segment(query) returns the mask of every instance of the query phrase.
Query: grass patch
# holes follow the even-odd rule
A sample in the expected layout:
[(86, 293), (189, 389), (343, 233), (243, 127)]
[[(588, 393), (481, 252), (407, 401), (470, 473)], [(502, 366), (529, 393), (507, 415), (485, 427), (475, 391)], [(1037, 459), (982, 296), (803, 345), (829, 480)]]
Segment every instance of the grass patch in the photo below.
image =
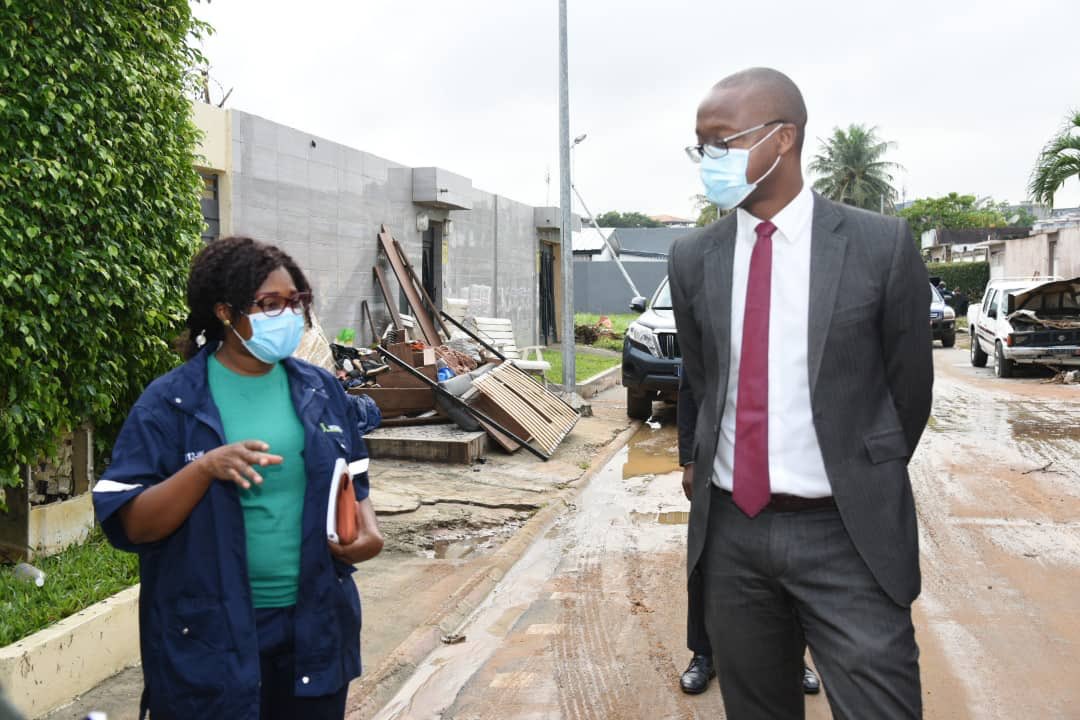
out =
[(622, 352), (623, 346), (623, 341), (621, 338), (611, 337), (601, 337), (591, 347), (606, 349), (618, 352)]
[[(606, 316), (611, 320), (613, 332), (620, 337), (625, 334), (626, 329), (629, 325), (640, 317), (637, 313), (623, 313), (621, 314), (611, 314)], [(589, 313), (575, 313), (575, 325), (596, 325), (601, 316), (597, 314)]]
[(0, 567), (0, 647), (6, 646), (139, 582), (137, 555), (116, 550), (108, 543), (99, 527), (95, 526), (88, 540), (82, 545), (70, 548), (55, 556), (35, 560), (33, 564), (46, 573), (45, 585), (39, 589), (32, 583), (16, 579), (13, 575), (13, 565)]
[[(576, 381), (579, 383), (621, 363), (621, 357), (615, 357), (580, 353), (576, 353), (575, 366)], [(561, 350), (543, 350), (543, 359), (552, 366), (545, 374), (547, 382), (562, 384), (562, 355)]]

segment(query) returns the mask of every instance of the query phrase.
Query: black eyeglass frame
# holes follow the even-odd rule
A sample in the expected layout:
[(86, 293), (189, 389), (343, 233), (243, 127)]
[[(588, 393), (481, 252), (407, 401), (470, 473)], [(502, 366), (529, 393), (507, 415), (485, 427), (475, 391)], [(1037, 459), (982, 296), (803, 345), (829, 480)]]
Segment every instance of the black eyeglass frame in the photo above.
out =
[[(308, 310), (311, 305), (313, 298), (312, 292), (302, 291), (291, 296), (286, 297), (276, 293), (269, 293), (257, 296), (252, 302), (252, 306), (258, 307), (260, 312), (270, 317), (276, 317), (281, 315), (288, 309), (296, 313)], [(268, 301), (275, 303), (267, 307)], [(275, 304), (281, 302), (280, 307)]]
[(700, 163), (705, 156), (713, 159), (719, 159), (725, 157), (730, 150), (729, 143), (734, 140), (775, 124), (791, 124), (787, 121), (782, 119), (771, 120), (721, 139), (715, 143), (702, 143), (685, 147), (684, 150), (693, 163)]

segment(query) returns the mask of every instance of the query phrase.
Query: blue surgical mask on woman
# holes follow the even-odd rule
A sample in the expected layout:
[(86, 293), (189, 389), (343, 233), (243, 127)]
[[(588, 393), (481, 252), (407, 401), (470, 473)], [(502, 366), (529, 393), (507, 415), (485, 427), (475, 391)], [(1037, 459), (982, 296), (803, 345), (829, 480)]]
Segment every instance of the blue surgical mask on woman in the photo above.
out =
[(750, 152), (759, 146), (783, 126), (779, 125), (748, 149), (730, 148), (723, 157), (713, 158), (706, 155), (701, 158), (701, 177), (706, 190), (706, 197), (722, 210), (731, 210), (744, 201), (754, 190), (778, 165), (781, 159), (779, 155), (771, 167), (752, 184), (747, 177)]
[(233, 331), (247, 350), (257, 359), (267, 364), (274, 364), (292, 355), (298, 347), (304, 331), (304, 317), (302, 309), (288, 309), (278, 315), (270, 316), (264, 313), (247, 314), (252, 330), (251, 338), (246, 340), (233, 327)]

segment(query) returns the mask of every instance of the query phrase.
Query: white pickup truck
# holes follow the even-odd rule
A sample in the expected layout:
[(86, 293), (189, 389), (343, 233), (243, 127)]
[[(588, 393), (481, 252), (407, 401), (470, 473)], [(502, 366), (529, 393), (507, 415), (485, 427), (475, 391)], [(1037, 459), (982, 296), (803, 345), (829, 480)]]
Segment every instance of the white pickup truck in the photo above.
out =
[(990, 357), (994, 358), (993, 366), (996, 377), (1010, 378), (1016, 364), (1037, 364), (1049, 366), (1080, 366), (1080, 277), (1069, 280), (1054, 278), (993, 279), (988, 286), (981, 303), (972, 305), (968, 312), (971, 341), (970, 359), (973, 366), (984, 367)]

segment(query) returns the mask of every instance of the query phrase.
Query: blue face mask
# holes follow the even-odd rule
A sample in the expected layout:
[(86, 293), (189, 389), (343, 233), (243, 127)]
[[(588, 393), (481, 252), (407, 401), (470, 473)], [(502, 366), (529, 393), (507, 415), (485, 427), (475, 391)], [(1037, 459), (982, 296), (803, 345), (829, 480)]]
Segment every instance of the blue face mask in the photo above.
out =
[(732, 148), (721, 158), (702, 157), (700, 174), (706, 191), (706, 198), (722, 210), (730, 210), (739, 206), (776, 167), (780, 162), (780, 155), (766, 173), (751, 184), (747, 177), (750, 152), (774, 134), (782, 126), (778, 126), (749, 149)]
[(292, 355), (298, 347), (304, 331), (304, 317), (302, 311), (287, 309), (281, 315), (269, 316), (264, 313), (257, 313), (248, 315), (252, 330), (252, 338), (245, 340), (233, 326), (233, 331), (248, 351), (257, 359), (267, 364), (274, 364)]

